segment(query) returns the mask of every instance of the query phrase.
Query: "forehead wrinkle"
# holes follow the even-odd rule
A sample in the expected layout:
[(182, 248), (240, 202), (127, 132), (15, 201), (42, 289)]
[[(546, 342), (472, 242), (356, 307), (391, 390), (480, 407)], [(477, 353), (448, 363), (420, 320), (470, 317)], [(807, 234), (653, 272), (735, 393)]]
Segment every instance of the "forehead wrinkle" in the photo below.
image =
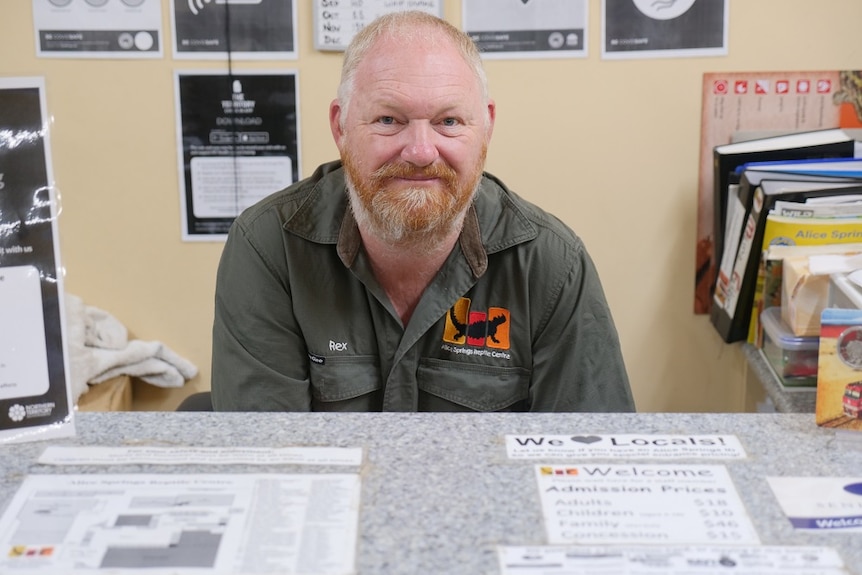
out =
[(369, 92), (371, 99), (384, 103), (396, 104), (407, 103), (439, 102), (448, 107), (455, 107), (463, 103), (466, 99), (463, 84), (453, 80), (444, 84), (439, 84), (432, 86), (419, 85), (400, 79), (382, 79), (371, 84)]
[(415, 66), (403, 65), (385, 61), (385, 58), (378, 58), (376, 62), (368, 62), (369, 66), (357, 76), (356, 105), (363, 101), (369, 104), (383, 106), (388, 109), (421, 113), (430, 117), (443, 112), (456, 110), (461, 114), (473, 115), (471, 98), (481, 98), (479, 86), (474, 83), (465, 89), (464, 78), (473, 83), (475, 77), (465, 64), (459, 73), (452, 71), (452, 65), (438, 67), (439, 71), (419, 69)]

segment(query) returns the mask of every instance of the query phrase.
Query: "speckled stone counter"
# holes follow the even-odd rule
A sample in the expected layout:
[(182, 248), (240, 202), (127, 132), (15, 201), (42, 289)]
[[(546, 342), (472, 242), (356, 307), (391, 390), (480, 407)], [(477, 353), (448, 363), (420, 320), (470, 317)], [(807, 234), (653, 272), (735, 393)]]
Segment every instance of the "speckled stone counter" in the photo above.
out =
[[(806, 533), (792, 529), (766, 482), (765, 476), (862, 476), (862, 451), (848, 451), (837, 443), (833, 430), (817, 428), (810, 414), (278, 414), (129, 412), (125, 413), (79, 413), (76, 438), (0, 446), (0, 504), (4, 509), (27, 473), (246, 472), (360, 472), (362, 485), (357, 564), (359, 574), (498, 574), (496, 545), (547, 544), (533, 466), (540, 461), (509, 460), (503, 439), (506, 434), (584, 434), (589, 433), (736, 434), (749, 456), (744, 460), (698, 460), (692, 462), (725, 464), (764, 545), (822, 545), (836, 548), (853, 574), (862, 575), (862, 535), (845, 533)], [(35, 463), (47, 445), (243, 446), (283, 447), (294, 446), (364, 447), (364, 462), (360, 468), (304, 466), (167, 466), (145, 465), (56, 467)]]

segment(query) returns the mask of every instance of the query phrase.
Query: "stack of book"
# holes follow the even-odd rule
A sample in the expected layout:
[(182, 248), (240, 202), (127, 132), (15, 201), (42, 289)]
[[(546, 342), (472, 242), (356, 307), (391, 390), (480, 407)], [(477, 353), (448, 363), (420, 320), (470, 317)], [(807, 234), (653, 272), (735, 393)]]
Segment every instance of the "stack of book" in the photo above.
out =
[(710, 316), (712, 324), (725, 342), (749, 341), (756, 344), (759, 339), (759, 311), (770, 305), (780, 305), (780, 291), (776, 293), (775, 282), (766, 283), (767, 275), (780, 277), (780, 263), (787, 254), (768, 253), (773, 245), (820, 246), (821, 251), (850, 249), (843, 244), (862, 244), (862, 132), (849, 130), (831, 129), (768, 138), (719, 146), (714, 149), (715, 191), (715, 211), (722, 224), (716, 223), (716, 260), (718, 264)]

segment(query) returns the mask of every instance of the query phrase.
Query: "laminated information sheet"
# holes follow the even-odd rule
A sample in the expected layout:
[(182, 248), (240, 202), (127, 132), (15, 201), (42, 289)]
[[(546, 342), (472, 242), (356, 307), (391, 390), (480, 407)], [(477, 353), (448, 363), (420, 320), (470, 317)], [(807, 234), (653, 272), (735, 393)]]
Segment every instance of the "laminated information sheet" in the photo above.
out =
[(566, 465), (537, 465), (535, 469), (549, 544), (717, 544), (758, 545), (759, 539), (725, 467), (721, 465), (675, 464), (578, 464)]
[(794, 529), (838, 533), (862, 533), (862, 477), (766, 477), (769, 485)]
[(354, 573), (360, 486), (358, 474), (102, 474), (98, 475), (33, 475), (26, 477), (0, 521), (0, 573), (36, 575), (141, 574), (154, 575), (300, 573), (335, 575)]
[(738, 438), (732, 435), (676, 435), (654, 434), (575, 434), (571, 435), (506, 435), (506, 445), (508, 454), (511, 459), (658, 459), (745, 459), (746, 454)]
[(221, 465), (225, 464), (274, 465), (302, 464), (309, 465), (346, 465), (357, 466), (362, 463), (362, 448), (318, 447), (287, 447), (281, 448), (259, 447), (195, 447), (128, 446), (120, 447), (77, 446), (47, 446), (39, 458), (39, 463), (58, 465), (114, 465), (137, 464), (186, 465), (190, 464)]
[(598, 575), (709, 575), (730, 573), (738, 575), (849, 575), (839, 554), (832, 548), (809, 546), (698, 546), (689, 547), (667, 546), (633, 547), (603, 546), (549, 546), (545, 547), (500, 547), (499, 551), (501, 575), (568, 575), (576, 573)]

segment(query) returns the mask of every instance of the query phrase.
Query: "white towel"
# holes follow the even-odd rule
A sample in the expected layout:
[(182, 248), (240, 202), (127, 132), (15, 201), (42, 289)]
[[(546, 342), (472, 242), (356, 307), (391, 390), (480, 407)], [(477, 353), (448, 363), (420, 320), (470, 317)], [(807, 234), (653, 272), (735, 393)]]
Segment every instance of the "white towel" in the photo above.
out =
[(70, 370), (69, 377), (72, 396), (75, 402), (84, 393), (88, 390), (87, 375), (90, 371), (89, 364), (90, 356), (85, 345), (85, 307), (80, 297), (65, 293), (64, 305), (66, 321), (65, 322), (67, 345), (69, 354)]
[(89, 379), (90, 382), (99, 383), (120, 375), (130, 375), (160, 387), (181, 387), (187, 380), (196, 376), (198, 371), (195, 365), (175, 353), (158, 341), (131, 340), (124, 349), (113, 349), (91, 348), (93, 372)]
[(85, 345), (92, 347), (120, 350), (127, 346), (129, 342), (127, 329), (120, 321), (104, 310), (91, 306), (85, 306)]
[(198, 369), (194, 364), (183, 358), (158, 341), (128, 340), (128, 332), (124, 325), (108, 312), (92, 306), (85, 305), (79, 297), (66, 293), (65, 297), (66, 329), (70, 359), (70, 379), (73, 398), (77, 403), (78, 398), (89, 389), (89, 384), (97, 384), (117, 376), (128, 375), (160, 387), (179, 387), (197, 375)]

